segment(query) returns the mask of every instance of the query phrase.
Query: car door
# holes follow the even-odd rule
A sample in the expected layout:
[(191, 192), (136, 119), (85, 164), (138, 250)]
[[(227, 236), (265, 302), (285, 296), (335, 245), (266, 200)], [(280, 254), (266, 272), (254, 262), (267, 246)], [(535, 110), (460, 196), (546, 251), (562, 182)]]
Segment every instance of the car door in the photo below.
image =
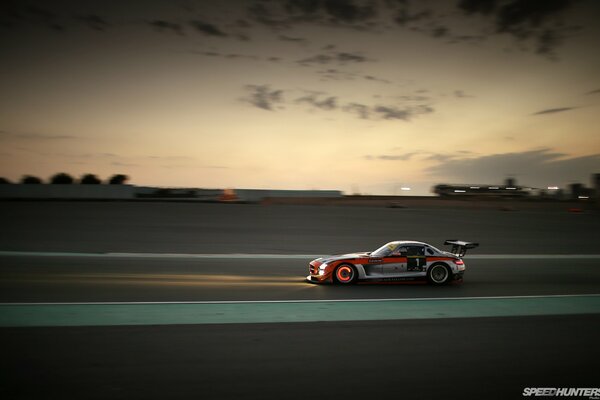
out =
[(366, 263), (363, 264), (363, 266), (365, 273), (368, 277), (377, 277), (382, 275), (382, 266), (385, 258), (379, 257), (369, 257)]
[(387, 277), (391, 277), (400, 276), (406, 272), (407, 262), (407, 250), (406, 246), (399, 246), (389, 255), (383, 258), (382, 269), (382, 275)]
[(411, 245), (407, 247), (407, 252), (406, 259), (407, 257), (407, 262), (406, 273), (419, 273), (424, 271), (426, 267), (427, 261), (425, 253), (425, 247), (421, 245)]

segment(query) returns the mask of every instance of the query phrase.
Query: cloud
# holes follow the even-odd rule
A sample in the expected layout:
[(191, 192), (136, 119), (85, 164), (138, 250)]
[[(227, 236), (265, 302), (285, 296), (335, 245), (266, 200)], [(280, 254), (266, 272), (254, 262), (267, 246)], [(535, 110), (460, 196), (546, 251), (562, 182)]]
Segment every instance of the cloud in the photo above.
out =
[(203, 166), (199, 166), (199, 168), (210, 169), (231, 169), (231, 167), (218, 165), (201, 165)]
[(77, 139), (77, 137), (69, 135), (61, 135), (43, 134), (32, 133), (28, 133), (24, 134), (18, 134), (14, 136), (22, 139), (45, 140), (66, 140)]
[(552, 59), (556, 59), (555, 50), (564, 40), (564, 36), (557, 31), (551, 30), (547, 30), (538, 35), (537, 41), (536, 52), (539, 54), (544, 55)]
[(309, 95), (299, 98), (294, 101), (297, 103), (306, 103), (316, 108), (323, 110), (333, 110), (337, 108), (337, 102), (336, 97), (332, 96), (328, 97), (324, 99), (319, 99), (319, 94), (309, 94)]
[[(418, 94), (414, 95), (402, 95), (394, 97), (396, 98), (403, 101), (414, 102), (426, 102), (431, 100), (431, 97), (422, 95), (423, 94)], [(416, 92), (419, 93), (419, 91)]]
[(359, 79), (368, 81), (372, 82), (376, 82), (388, 84), (391, 83), (390, 81), (385, 79), (376, 77), (372, 75), (366, 75), (359, 73), (344, 71), (334, 68), (327, 68), (329, 69), (319, 70), (315, 72), (321, 77), (321, 80), (331, 80), (336, 81), (355, 80)]
[(189, 23), (195, 30), (203, 34), (208, 36), (221, 37), (225, 37), (229, 36), (216, 26), (212, 24), (199, 20), (193, 20)]
[(100, 158), (104, 159), (109, 158), (109, 159), (122, 158), (122, 157), (116, 154), (112, 153), (43, 153), (43, 155), (53, 156), (57, 156), (63, 158), (83, 158), (87, 159), (94, 158)]
[(414, 157), (414, 156), (419, 154), (421, 152), (412, 152), (408, 153), (395, 155), (380, 155), (374, 156), (368, 155), (364, 157), (368, 160), (376, 160), (397, 161), (407, 161)]
[(55, 14), (47, 9), (35, 6), (25, 6), (25, 19), (31, 22), (43, 25), (55, 31), (59, 32), (63, 32), (66, 28), (64, 21)]
[(536, 53), (553, 58), (556, 49), (567, 35), (579, 29), (578, 27), (565, 25), (559, 19), (575, 2), (571, 0), (553, 0), (539, 1), (517, 0), (506, 1), (482, 0), (461, 0), (458, 4), (458, 8), (467, 16), (478, 14), (487, 17), (497, 34), (508, 34), (520, 42), (530, 41), (534, 43)]
[(460, 43), (472, 44), (481, 42), (485, 40), (486, 39), (484, 35), (455, 35), (448, 37), (447, 43), (449, 44)]
[(408, 8), (402, 7), (398, 12), (394, 19), (396, 23), (402, 26), (405, 26), (410, 23), (418, 22), (424, 20), (428, 20), (432, 18), (433, 14), (431, 10), (427, 9), (411, 14)]
[(334, 63), (340, 65), (344, 65), (350, 63), (360, 63), (370, 61), (368, 58), (358, 53), (344, 52), (333, 52), (329, 54), (320, 54), (297, 61), (301, 65), (311, 65), (318, 64), (323, 65), (330, 64)]
[(288, 35), (279, 35), (278, 38), (279, 40), (289, 42), (301, 44), (305, 44), (308, 43), (308, 40), (304, 38), (287, 36)]
[(10, 28), (24, 24), (44, 27), (60, 33), (66, 31), (70, 26), (82, 24), (93, 30), (100, 31), (104, 31), (111, 25), (106, 18), (96, 14), (91, 14), (69, 15), (65, 12), (57, 13), (48, 9), (36, 5), (18, 4), (15, 2), (4, 2), (0, 11), (0, 25), (6, 28)]
[(490, 15), (495, 9), (498, 2), (497, 0), (462, 0), (458, 2), (458, 7), (468, 15), (475, 14)]
[(462, 90), (455, 90), (454, 93), (453, 93), (456, 98), (469, 98), (474, 96), (472, 96), (467, 94)]
[(577, 109), (577, 107), (564, 107), (560, 108), (557, 108), (547, 109), (536, 112), (530, 115), (543, 115), (552, 114), (569, 111), (572, 110)]
[[(294, 106), (307, 105), (313, 109), (330, 112), (335, 111), (339, 111), (351, 114), (362, 119), (377, 120), (396, 120), (409, 121), (418, 116), (431, 113), (435, 111), (430, 105), (422, 104), (399, 104), (395, 102), (391, 104), (382, 104), (370, 105), (353, 102), (343, 102), (336, 96), (317, 91), (304, 91), (303, 95), (296, 98), (287, 105)], [(283, 90), (272, 89), (267, 85), (247, 85), (245, 88), (250, 94), (242, 100), (259, 108), (272, 111), (277, 108), (283, 109), (286, 104), (283, 95)]]
[(342, 109), (347, 112), (353, 114), (362, 119), (383, 120), (396, 120), (409, 121), (417, 116), (434, 112), (433, 108), (426, 105), (411, 106), (379, 105), (371, 106), (358, 103), (348, 103), (343, 106)]
[(217, 57), (221, 57), (224, 55), (220, 53), (215, 51), (206, 51), (202, 52), (194, 51), (192, 52), (196, 54), (201, 54), (206, 56)]
[(251, 37), (248, 35), (244, 33), (233, 33), (232, 36), (240, 41), (246, 42), (251, 41)]
[(538, 2), (533, 2), (526, 0), (515, 0), (499, 7), (496, 16), (496, 27), (498, 32), (507, 32), (519, 37), (525, 37), (532, 33), (531, 29), (541, 25), (548, 19), (554, 15), (559, 14), (566, 10), (571, 5), (572, 1), (568, 0), (549, 0)]
[(543, 148), (523, 152), (495, 154), (477, 157), (459, 158), (453, 158), (439, 163), (425, 170), (429, 174), (454, 183), (494, 183), (502, 181), (508, 175), (517, 176), (521, 184), (543, 187), (553, 184), (563, 186), (573, 181), (586, 182), (591, 174), (600, 170), (600, 154), (596, 154), (582, 157), (569, 158), (567, 154), (556, 152), (549, 148)]
[(364, 75), (363, 78), (367, 80), (372, 81), (389, 84), (390, 83), (391, 83), (390, 81), (382, 78), (378, 78), (374, 76), (370, 75)]
[[(218, 57), (228, 59), (244, 59), (256, 61), (262, 60), (259, 56), (243, 54), (233, 53), (221, 53), (217, 51), (202, 51), (192, 50), (188, 53), (204, 56), (213, 57)], [(264, 60), (272, 62), (276, 61), (271, 57)]]
[(251, 28), (252, 26), (253, 25), (244, 19), (238, 19), (233, 23), (239, 28)]
[(259, 57), (254, 55), (250, 55), (233, 53), (227, 53), (229, 54), (225, 54), (224, 57), (230, 59), (242, 59), (255, 60), (259, 60)]
[(432, 153), (423, 160), (430, 161), (444, 162), (455, 159), (459, 156), (455, 154), (437, 153)]
[(105, 31), (110, 25), (105, 18), (98, 15), (92, 14), (82, 15), (78, 19), (91, 29), (99, 31)]
[[(517, 48), (534, 52), (550, 59), (555, 59), (557, 49), (567, 37), (578, 31), (580, 27), (569, 24), (565, 20), (567, 13), (576, 0), (547, 0), (543, 1), (517, 0), (457, 0), (454, 5), (449, 3), (447, 8), (433, 2), (387, 1), (388, 13), (393, 15), (393, 21), (402, 28), (440, 40), (448, 44), (461, 43), (479, 43), (491, 37), (499, 35), (509, 35), (518, 42)], [(467, 21), (476, 17), (478, 21)]]
[(396, 107), (384, 106), (377, 106), (372, 109), (372, 112), (377, 113), (384, 119), (395, 119), (408, 120), (410, 116), (409, 110), (405, 109), (400, 109)]
[(425, 106), (409, 107), (399, 108), (395, 106), (383, 106), (379, 105), (372, 108), (371, 112), (377, 115), (386, 120), (401, 120), (408, 121), (417, 115), (422, 114), (431, 113), (435, 110), (429, 106)]
[(137, 164), (131, 163), (116, 161), (114, 161), (109, 164), (113, 166), (126, 167), (137, 167), (141, 165)]
[(171, 22), (164, 20), (154, 20), (147, 23), (158, 32), (169, 32), (174, 33), (181, 36), (184, 36), (184, 29), (180, 24)]
[(240, 59), (240, 58), (252, 60), (257, 60), (260, 58), (258, 57), (253, 55), (249, 55), (233, 53), (229, 53), (227, 54), (223, 54), (222, 56), (229, 59)]
[(19, 4), (16, 2), (3, 2), (0, 11), (0, 24), (5, 28), (12, 28), (19, 25), (28, 24), (43, 27), (57, 32), (61, 32), (65, 31), (67, 22), (65, 18), (61, 17), (48, 9), (33, 5)]
[[(363, 6), (356, 5), (352, 0), (326, 0), (321, 2), (321, 7), (325, 10), (329, 17), (338, 22), (351, 23), (349, 24), (365, 21), (375, 16), (375, 9), (370, 3)], [(320, 2), (312, 2), (316, 4)]]
[(278, 107), (284, 102), (282, 90), (273, 90), (267, 85), (247, 85), (246, 90), (250, 92), (249, 96), (243, 99), (245, 101), (258, 108), (266, 110), (273, 111), (277, 105)]
[(436, 26), (431, 29), (431, 36), (435, 38), (440, 38), (447, 37), (449, 34), (449, 28), (444, 26)]
[(67, 140), (78, 139), (78, 137), (70, 135), (40, 134), (42, 133), (16, 133), (5, 131), (0, 131), (0, 137), (21, 139), (28, 140), (38, 140), (42, 141), (47, 140), (51, 141), (56, 140)]
[(340, 27), (361, 30), (371, 29), (376, 25), (374, 21), (378, 11), (372, 2), (363, 2), (351, 0), (288, 0), (275, 2), (253, 2), (247, 9), (247, 14), (251, 20), (274, 29), (289, 29), (294, 25), (306, 23)]
[(363, 104), (357, 103), (349, 103), (344, 106), (344, 111), (354, 114), (360, 118), (361, 119), (369, 119), (371, 114), (370, 109), (371, 108)]
[(357, 53), (340, 52), (334, 55), (337, 61), (344, 63), (347, 62), (362, 62), (369, 61), (369, 59)]
[(196, 159), (194, 157), (186, 156), (162, 156), (151, 155), (143, 157), (146, 158), (154, 160), (162, 160), (177, 161), (188, 160), (192, 160)]
[(353, 102), (345, 104), (342, 108), (346, 112), (353, 114), (362, 119), (379, 120), (396, 120), (409, 121), (418, 116), (425, 114), (432, 113), (435, 111), (431, 106), (425, 105), (418, 105), (414, 106), (410, 105), (398, 106), (393, 104), (389, 105), (367, 105)]
[(264, 25), (273, 29), (277, 29), (288, 28), (291, 21), (287, 18), (280, 15), (278, 17), (276, 14), (276, 10), (273, 10), (271, 5), (267, 6), (267, 4), (257, 2), (253, 3), (251, 2), (246, 11), (249, 19), (260, 24)]
[[(475, 43), (484, 40), (484, 36), (480, 34), (467, 33), (454, 33), (447, 23), (454, 22), (455, 18), (449, 18), (446, 14), (436, 12), (433, 8), (429, 8), (427, 2), (411, 2), (388, 2), (388, 5), (393, 9), (388, 11), (394, 15), (393, 20), (397, 25), (405, 29), (423, 34), (436, 39), (442, 40), (448, 44), (461, 43)], [(459, 28), (463, 29), (469, 24), (461, 24)]]

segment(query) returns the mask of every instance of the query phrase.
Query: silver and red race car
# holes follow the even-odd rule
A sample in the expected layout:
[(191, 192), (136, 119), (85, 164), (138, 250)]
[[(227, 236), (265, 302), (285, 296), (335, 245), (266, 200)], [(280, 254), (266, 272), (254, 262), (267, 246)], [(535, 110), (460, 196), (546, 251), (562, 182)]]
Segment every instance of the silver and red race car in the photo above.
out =
[(440, 250), (433, 246), (423, 242), (402, 240), (390, 242), (371, 252), (364, 252), (319, 258), (309, 262), (309, 270), (310, 274), (306, 279), (312, 283), (328, 283), (350, 284), (367, 281), (398, 281), (426, 279), (430, 283), (436, 285), (442, 285), (449, 282), (462, 279), (465, 269), (465, 264), (462, 258), (468, 249), (472, 249), (478, 246), (478, 243), (455, 240), (446, 240), (444, 244), (453, 246), (450, 252)]

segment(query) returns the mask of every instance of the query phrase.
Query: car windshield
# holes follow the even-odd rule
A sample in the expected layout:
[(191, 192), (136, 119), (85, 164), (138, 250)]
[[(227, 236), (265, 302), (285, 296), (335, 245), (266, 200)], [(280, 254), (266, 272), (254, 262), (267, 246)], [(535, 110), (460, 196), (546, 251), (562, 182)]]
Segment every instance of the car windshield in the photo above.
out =
[(371, 253), (370, 256), (375, 257), (385, 257), (392, 253), (394, 250), (398, 245), (398, 243), (391, 242), (382, 246), (376, 250)]

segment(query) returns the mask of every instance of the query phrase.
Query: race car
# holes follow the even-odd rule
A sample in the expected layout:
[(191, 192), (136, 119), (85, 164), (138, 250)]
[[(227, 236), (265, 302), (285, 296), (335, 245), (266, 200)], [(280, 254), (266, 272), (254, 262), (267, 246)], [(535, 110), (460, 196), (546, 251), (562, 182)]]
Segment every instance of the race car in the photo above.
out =
[(309, 269), (310, 275), (306, 279), (312, 283), (337, 283), (345, 285), (368, 281), (388, 281), (425, 280), (434, 285), (442, 285), (455, 280), (462, 280), (466, 266), (462, 258), (468, 249), (472, 249), (480, 245), (476, 243), (451, 239), (443, 243), (452, 247), (450, 252), (440, 250), (433, 246), (424, 242), (403, 240), (390, 242), (371, 252), (363, 252), (318, 258), (309, 263)]

